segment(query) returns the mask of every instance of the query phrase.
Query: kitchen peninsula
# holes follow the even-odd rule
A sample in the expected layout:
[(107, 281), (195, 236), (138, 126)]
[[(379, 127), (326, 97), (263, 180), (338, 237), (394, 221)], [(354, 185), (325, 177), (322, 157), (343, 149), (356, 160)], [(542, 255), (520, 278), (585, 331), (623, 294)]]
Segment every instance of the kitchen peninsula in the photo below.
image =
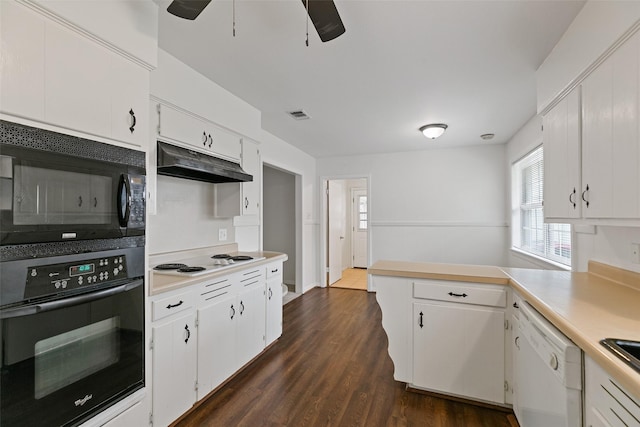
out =
[[(395, 365), (395, 379), (416, 387), (502, 405), (512, 404), (513, 390), (506, 390), (501, 396), (499, 388), (502, 377), (513, 388), (512, 349), (510, 344), (518, 333), (511, 320), (513, 313), (525, 301), (572, 341), (584, 352), (587, 367), (594, 366), (601, 369), (636, 401), (640, 400), (640, 373), (629, 366), (600, 344), (600, 340), (612, 337), (635, 341), (640, 341), (640, 274), (591, 261), (588, 272), (582, 273), (559, 271), (394, 261), (378, 261), (368, 270), (383, 314), (383, 326), (389, 338), (389, 353)], [(438, 336), (447, 347), (431, 345), (430, 358), (435, 349), (444, 352), (448, 360), (456, 363), (458, 354), (473, 355), (462, 360), (458, 371), (464, 372), (466, 364), (470, 363), (469, 374), (475, 382), (489, 371), (488, 379), (498, 377), (493, 390), (470, 388), (458, 378), (432, 382), (433, 375), (424, 384), (420, 366), (425, 359), (420, 352), (421, 344), (415, 342), (415, 332), (443, 319), (436, 327), (446, 330), (446, 334)], [(590, 372), (586, 370), (585, 413), (588, 421), (590, 415)], [(492, 354), (491, 361), (497, 359), (504, 363), (496, 365), (477, 360), (475, 355)], [(463, 309), (469, 307), (483, 314), (468, 320)], [(458, 342), (464, 344), (464, 348), (450, 348), (459, 334), (467, 337)], [(439, 317), (446, 309), (455, 310), (455, 317)], [(473, 339), (473, 331), (483, 335), (483, 339)], [(484, 363), (482, 372), (477, 372), (479, 364)], [(502, 331), (502, 319), (508, 328)], [(426, 310), (434, 310), (435, 315)]]

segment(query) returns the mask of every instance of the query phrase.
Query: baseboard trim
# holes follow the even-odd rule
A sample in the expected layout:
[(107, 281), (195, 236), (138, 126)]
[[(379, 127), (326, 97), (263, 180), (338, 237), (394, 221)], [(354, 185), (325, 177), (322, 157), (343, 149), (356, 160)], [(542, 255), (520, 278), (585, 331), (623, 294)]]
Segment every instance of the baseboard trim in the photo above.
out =
[(441, 393), (437, 392), (413, 387), (408, 384), (406, 386), (406, 390), (410, 392), (427, 395), (435, 397), (477, 406), (500, 411), (510, 414), (513, 414), (513, 411), (511, 407), (492, 403), (474, 400), (467, 398), (451, 395)]

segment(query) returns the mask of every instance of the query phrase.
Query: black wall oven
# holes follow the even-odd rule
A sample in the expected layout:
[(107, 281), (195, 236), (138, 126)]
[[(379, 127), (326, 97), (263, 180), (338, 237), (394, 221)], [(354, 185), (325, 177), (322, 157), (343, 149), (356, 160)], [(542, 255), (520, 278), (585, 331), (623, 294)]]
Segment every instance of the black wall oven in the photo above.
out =
[(113, 250), (84, 254), (3, 262), (0, 267), (3, 282), (9, 279), (25, 299), (12, 303), (10, 298), (3, 299), (0, 311), (0, 337), (2, 345), (2, 359), (0, 383), (0, 423), (3, 427), (34, 425), (52, 426), (77, 425), (144, 386), (144, 247)]
[(0, 120), (0, 241), (1, 245), (109, 238), (143, 235), (145, 227), (145, 155), (141, 152)]
[(29, 425), (58, 426), (79, 425), (144, 387), (145, 297), (145, 154), (141, 152), (7, 122), (0, 121), (0, 385), (0, 425), (4, 427)]

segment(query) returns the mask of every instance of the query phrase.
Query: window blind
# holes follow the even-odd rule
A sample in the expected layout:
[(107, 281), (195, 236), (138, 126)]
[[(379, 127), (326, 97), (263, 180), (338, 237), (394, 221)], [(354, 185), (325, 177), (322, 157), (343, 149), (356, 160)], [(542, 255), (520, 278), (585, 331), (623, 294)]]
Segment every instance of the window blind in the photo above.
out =
[(544, 258), (567, 265), (571, 265), (571, 229), (569, 224), (544, 224), (544, 217), (543, 202), (544, 174), (543, 147), (541, 146), (519, 161), (514, 164), (515, 175), (520, 183), (513, 183), (519, 186), (519, 216), (520, 232), (519, 239), (514, 239), (514, 242), (520, 241), (515, 246), (519, 249)]

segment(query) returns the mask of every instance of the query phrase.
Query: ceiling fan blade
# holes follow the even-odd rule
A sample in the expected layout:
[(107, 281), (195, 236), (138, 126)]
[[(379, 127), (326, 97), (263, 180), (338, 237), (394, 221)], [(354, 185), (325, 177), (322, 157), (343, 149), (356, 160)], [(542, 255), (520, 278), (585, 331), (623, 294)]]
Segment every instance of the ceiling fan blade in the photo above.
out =
[(172, 14), (179, 17), (190, 20), (194, 20), (212, 0), (175, 0), (168, 6), (167, 11)]
[(303, 5), (307, 8), (307, 1), (308, 1), (308, 13), (311, 20), (319, 35), (323, 43), (334, 39), (341, 35), (345, 32), (345, 27), (340, 17), (334, 2), (332, 0), (302, 0)]

